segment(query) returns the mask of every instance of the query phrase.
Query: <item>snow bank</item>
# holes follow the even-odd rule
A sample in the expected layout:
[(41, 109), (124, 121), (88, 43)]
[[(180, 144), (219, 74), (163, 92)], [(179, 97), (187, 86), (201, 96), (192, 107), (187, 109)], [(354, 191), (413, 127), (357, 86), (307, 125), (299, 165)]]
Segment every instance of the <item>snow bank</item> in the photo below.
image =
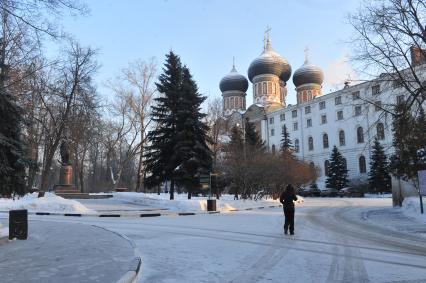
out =
[(26, 209), (30, 212), (40, 212), (63, 213), (92, 213), (96, 212), (90, 209), (89, 209), (80, 203), (74, 200), (65, 199), (54, 194), (46, 192), (44, 197), (38, 199), (38, 193), (34, 193), (25, 195), (24, 197), (13, 199), (0, 198), (0, 211), (7, 211), (15, 209)]
[(426, 224), (426, 211), (425, 198), (423, 198), (423, 204), (424, 214), (421, 214), (420, 203), (419, 197), (406, 197), (403, 202), (402, 206), (403, 212), (406, 216), (413, 217), (422, 221)]
[[(174, 211), (206, 211), (207, 197), (193, 197), (189, 201), (187, 198), (187, 194), (175, 194), (175, 198), (173, 201), (169, 200), (169, 194), (164, 193), (159, 195), (155, 194), (150, 194), (130, 192), (118, 192), (113, 194), (115, 199), (120, 200), (124, 200), (140, 204), (158, 208), (165, 208)], [(237, 209), (255, 208), (258, 207), (272, 205), (280, 205), (279, 200), (268, 199), (256, 200), (234, 200), (234, 195), (224, 195), (216, 202), (217, 210), (225, 212)], [(301, 203), (305, 200), (298, 195), (298, 199), (297, 203)]]
[(392, 194), (391, 193), (381, 194), (370, 194), (366, 193), (364, 197), (367, 198), (392, 198)]
[(1, 223), (0, 224), (0, 238), (4, 237), (8, 237), (9, 233), (9, 229), (7, 227), (3, 227)]

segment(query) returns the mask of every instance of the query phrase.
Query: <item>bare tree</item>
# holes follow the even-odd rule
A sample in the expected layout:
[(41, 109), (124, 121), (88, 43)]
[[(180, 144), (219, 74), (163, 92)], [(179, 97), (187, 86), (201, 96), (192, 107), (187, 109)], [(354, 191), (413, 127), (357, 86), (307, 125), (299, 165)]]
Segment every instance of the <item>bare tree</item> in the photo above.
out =
[(206, 120), (210, 130), (209, 135), (211, 142), (210, 148), (212, 152), (213, 166), (213, 170), (216, 170), (216, 167), (218, 156), (223, 148), (223, 142), (220, 137), (225, 133), (226, 125), (226, 121), (224, 118), (223, 103), (221, 98), (217, 97), (208, 102), (207, 109), (207, 115)]
[(76, 43), (72, 43), (70, 49), (67, 53), (67, 59), (61, 64), (55, 65), (49, 74), (54, 77), (48, 79), (48, 83), (46, 87), (47, 94), (40, 97), (42, 103), (48, 114), (48, 123), (43, 123), (44, 131), (44, 149), (43, 168), (41, 178), (41, 190), (47, 190), (49, 182), (52, 164), (55, 153), (61, 140), (62, 139), (70, 121), (70, 117), (73, 109), (81, 97), (83, 93), (86, 93), (91, 86), (91, 77), (96, 70), (97, 66), (93, 59), (95, 51), (89, 48), (83, 48)]
[[(409, 93), (409, 98), (405, 101), (407, 108), (411, 111), (417, 111), (426, 98), (426, 87), (424, 75), (424, 66), (426, 55), (425, 49), (426, 45), (425, 19), (426, 11), (426, 2), (422, 0), (373, 0), (364, 2), (364, 6), (348, 18), (356, 33), (353, 43), (357, 54), (354, 59), (363, 64), (364, 71), (375, 73), (384, 73), (377, 80), (385, 81), (394, 86), (402, 87)], [(396, 114), (393, 109), (384, 109), (391, 113)]]

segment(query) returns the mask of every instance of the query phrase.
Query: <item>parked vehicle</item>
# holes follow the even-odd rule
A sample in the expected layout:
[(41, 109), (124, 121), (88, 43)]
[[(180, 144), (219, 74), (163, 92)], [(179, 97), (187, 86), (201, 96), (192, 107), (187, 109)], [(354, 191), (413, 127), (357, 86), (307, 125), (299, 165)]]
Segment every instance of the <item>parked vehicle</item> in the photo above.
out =
[(339, 196), (342, 197), (364, 197), (364, 192), (358, 189), (356, 189), (351, 187), (347, 187), (342, 189), (339, 191)]
[(304, 197), (319, 197), (322, 191), (316, 188), (299, 188), (298, 192), (297, 190), (297, 195)]
[(333, 188), (328, 188), (328, 189), (321, 191), (320, 196), (323, 197), (337, 197), (338, 195), (338, 190)]

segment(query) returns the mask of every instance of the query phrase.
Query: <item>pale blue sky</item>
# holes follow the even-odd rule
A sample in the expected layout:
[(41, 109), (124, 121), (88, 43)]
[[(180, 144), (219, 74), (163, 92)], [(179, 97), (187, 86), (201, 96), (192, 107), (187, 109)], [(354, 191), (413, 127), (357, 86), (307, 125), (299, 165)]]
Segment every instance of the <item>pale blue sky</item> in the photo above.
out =
[[(89, 45), (99, 49), (98, 61), (101, 66), (96, 78), (100, 93), (107, 96), (109, 91), (101, 84), (109, 78), (113, 77), (130, 62), (136, 59), (147, 60), (152, 57), (156, 57), (158, 64), (162, 65), (166, 53), (171, 49), (181, 56), (181, 60), (189, 67), (197, 82), (201, 93), (212, 97), (220, 95), (219, 80), (230, 71), (232, 66), (232, 57), (235, 56), (237, 70), (246, 77), (249, 64), (262, 52), (264, 34), (267, 24), (272, 28), (271, 39), (273, 48), (290, 62), (293, 72), (304, 62), (304, 48), (309, 45), (311, 62), (319, 66), (324, 70), (327, 83), (322, 90), (327, 94), (335, 83), (342, 82), (350, 71), (343, 57), (352, 51), (346, 43), (353, 32), (346, 19), (347, 15), (359, 6), (360, 1), (350, 0), (318, 0), (282, 1), (262, 0), (257, 1), (205, 0), (154, 0), (150, 1), (124, 0), (86, 0), (91, 11), (89, 16), (63, 19), (64, 30), (70, 33), (84, 45)], [(290, 78), (288, 84), (289, 94), (286, 103), (295, 103), (294, 86)], [(251, 84), (246, 98), (249, 106), (252, 101)]]

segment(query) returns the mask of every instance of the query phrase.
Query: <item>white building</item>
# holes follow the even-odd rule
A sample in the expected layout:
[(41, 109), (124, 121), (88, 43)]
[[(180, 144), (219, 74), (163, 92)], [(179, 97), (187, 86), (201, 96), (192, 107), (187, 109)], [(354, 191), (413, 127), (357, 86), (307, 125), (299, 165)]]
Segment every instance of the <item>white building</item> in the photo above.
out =
[(325, 180), (327, 163), (334, 145), (336, 145), (346, 161), (349, 178), (354, 182), (366, 182), (369, 166), (372, 144), (376, 136), (389, 155), (392, 151), (392, 115), (386, 111), (391, 110), (395, 104), (404, 101), (404, 89), (387, 75), (383, 75), (374, 80), (354, 85), (347, 83), (343, 89), (323, 95), (322, 91), (323, 73), (321, 69), (313, 65), (305, 57), (305, 62), (293, 75), (293, 82), (296, 88), (297, 96), (297, 105), (286, 105), (285, 100), (287, 93), (287, 82), (291, 76), (291, 67), (287, 60), (273, 50), (269, 38), (266, 38), (262, 54), (251, 63), (248, 72), (249, 79), (252, 83), (253, 98), (254, 104), (245, 110), (245, 100), (248, 83), (245, 77), (237, 73), (234, 66), (231, 72), (221, 80), (220, 87), (224, 100), (224, 111), (231, 121), (237, 122), (247, 118), (255, 124), (267, 146), (272, 152), (279, 150), (282, 137), (282, 130), (285, 125), (292, 141), (296, 155), (307, 162), (311, 162), (320, 169), (320, 176), (318, 182), (320, 186)]

